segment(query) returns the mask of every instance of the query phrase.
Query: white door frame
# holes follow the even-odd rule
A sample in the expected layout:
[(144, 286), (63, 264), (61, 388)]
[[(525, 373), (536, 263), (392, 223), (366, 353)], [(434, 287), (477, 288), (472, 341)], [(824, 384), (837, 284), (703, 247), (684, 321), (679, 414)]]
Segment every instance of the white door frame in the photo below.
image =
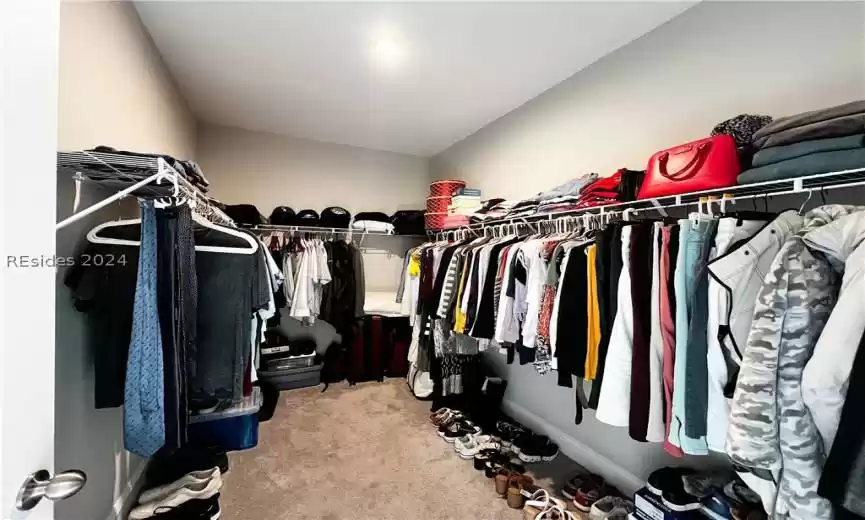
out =
[(1, 36), (0, 51), (3, 73), (0, 95), (3, 124), (0, 140), (0, 259), (0, 331), (0, 427), (0, 469), (2, 476), (0, 487), (0, 519), (53, 520), (53, 504), (45, 499), (29, 512), (16, 511), (15, 502), (18, 489), (29, 474), (43, 468), (54, 474), (54, 428), (55, 332), (54, 327), (55, 269), (48, 267), (14, 267), (8, 258), (26, 255), (37, 261), (52, 257), (55, 251), (56, 171), (57, 136), (59, 0), (5, 0), (0, 3)]

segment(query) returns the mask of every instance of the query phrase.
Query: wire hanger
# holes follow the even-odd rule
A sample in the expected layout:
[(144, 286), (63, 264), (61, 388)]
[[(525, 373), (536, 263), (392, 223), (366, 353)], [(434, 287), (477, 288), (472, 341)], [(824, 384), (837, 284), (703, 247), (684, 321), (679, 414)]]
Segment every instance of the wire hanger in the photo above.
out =
[[(199, 245), (195, 246), (195, 251), (237, 254), (252, 254), (259, 250), (258, 240), (251, 236), (238, 230), (214, 224), (194, 211), (195, 205), (194, 199), (187, 199), (185, 203), (192, 207), (191, 215), (193, 221), (203, 227), (243, 239), (250, 247), (232, 247)], [(91, 243), (117, 245), (140, 246), (140, 241), (103, 237), (99, 236), (99, 232), (108, 228), (127, 226), (141, 223), (141, 219), (135, 219), (105, 222), (96, 226), (87, 233), (87, 238)]]

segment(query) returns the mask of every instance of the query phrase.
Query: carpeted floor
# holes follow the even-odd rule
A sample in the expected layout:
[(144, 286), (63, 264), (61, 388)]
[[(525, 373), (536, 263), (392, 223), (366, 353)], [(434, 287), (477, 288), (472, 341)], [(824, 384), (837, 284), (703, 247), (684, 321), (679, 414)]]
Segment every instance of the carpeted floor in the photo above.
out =
[(429, 403), (415, 400), (401, 379), (382, 383), (366, 383), (351, 387), (346, 384), (333, 385), (324, 393), (318, 388), (282, 392), (274, 419), (261, 425), (257, 449), (230, 455), (230, 471), (226, 474), (220, 502), (225, 520), (282, 519), (362, 520), (399, 519), (439, 520), (500, 519), (516, 520), (524, 517), (522, 511), (509, 509), (504, 501), (496, 496), (492, 481), (473, 469), (472, 463), (460, 459), (449, 444), (442, 440), (428, 421)]

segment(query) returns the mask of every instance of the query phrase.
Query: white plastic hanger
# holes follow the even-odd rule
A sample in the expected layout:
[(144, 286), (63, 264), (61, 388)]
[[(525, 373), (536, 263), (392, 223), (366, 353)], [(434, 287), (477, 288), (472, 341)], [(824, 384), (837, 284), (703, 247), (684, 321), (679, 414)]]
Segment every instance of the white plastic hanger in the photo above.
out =
[[(195, 246), (195, 251), (238, 254), (252, 254), (258, 251), (258, 241), (252, 236), (238, 230), (216, 225), (192, 210), (192, 220), (203, 227), (227, 234), (242, 239), (249, 244), (249, 248), (239, 247), (209, 246)], [(101, 237), (97, 234), (104, 229), (141, 223), (141, 218), (106, 222), (98, 225), (87, 233), (87, 239), (92, 243), (118, 245), (140, 246), (140, 241)], [(188, 203), (194, 208), (194, 200), (190, 199)]]

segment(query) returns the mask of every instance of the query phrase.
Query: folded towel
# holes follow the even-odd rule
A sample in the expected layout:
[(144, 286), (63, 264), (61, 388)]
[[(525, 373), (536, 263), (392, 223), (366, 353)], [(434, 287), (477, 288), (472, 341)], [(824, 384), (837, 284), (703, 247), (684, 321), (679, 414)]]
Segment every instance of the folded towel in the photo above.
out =
[(865, 145), (865, 134), (858, 134), (850, 136), (812, 140), (781, 146), (776, 146), (762, 149), (753, 156), (752, 167), (758, 167), (800, 157), (814, 153), (854, 149), (861, 148)]
[(865, 167), (865, 148), (815, 153), (747, 170), (740, 174), (737, 181), (740, 185), (812, 175)]

